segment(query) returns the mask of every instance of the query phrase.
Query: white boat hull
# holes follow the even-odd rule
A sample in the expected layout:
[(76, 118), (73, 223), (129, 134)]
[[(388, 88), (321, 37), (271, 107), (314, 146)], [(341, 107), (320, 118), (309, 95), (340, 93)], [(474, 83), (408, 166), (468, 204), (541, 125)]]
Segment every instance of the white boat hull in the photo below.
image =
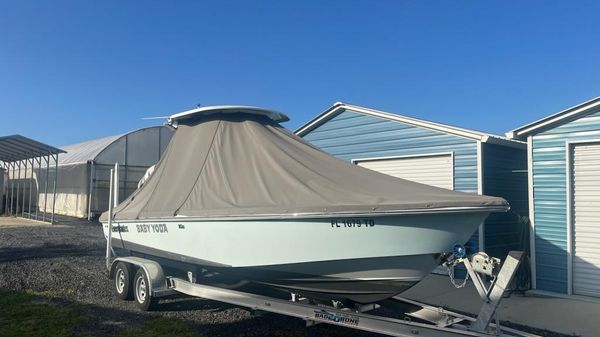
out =
[[(382, 215), (362, 217), (303, 218), (281, 219), (208, 219), (179, 217), (161, 220), (125, 221), (113, 222), (113, 241), (115, 247), (137, 254), (148, 255), (188, 264), (197, 265), (242, 279), (259, 282), (301, 293), (306, 296), (339, 299), (349, 299), (359, 302), (371, 302), (393, 296), (407, 289), (421, 280), (437, 266), (439, 254), (448, 251), (457, 243), (464, 244), (487, 216), (486, 212), (400, 215)], [(106, 235), (109, 226), (105, 222), (104, 229)]]

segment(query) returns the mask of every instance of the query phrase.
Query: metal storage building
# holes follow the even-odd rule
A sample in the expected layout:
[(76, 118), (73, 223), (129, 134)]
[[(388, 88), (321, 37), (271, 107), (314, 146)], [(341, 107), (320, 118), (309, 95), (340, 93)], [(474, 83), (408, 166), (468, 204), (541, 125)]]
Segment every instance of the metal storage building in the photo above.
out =
[(296, 134), (327, 152), (341, 159), (395, 176), (419, 182), (459, 191), (477, 193), (503, 197), (511, 203), (513, 213), (492, 214), (468, 243), (468, 248), (472, 251), (485, 249), (490, 254), (504, 257), (509, 250), (520, 248), (529, 239), (522, 237), (528, 233), (517, 214), (528, 215), (527, 192), (527, 170), (526, 144), (502, 137), (385, 112), (343, 103), (335, 103), (334, 105), (297, 130)]
[[(58, 177), (56, 192), (56, 213), (69, 216), (93, 218), (108, 209), (109, 177), (109, 170), (119, 163), (119, 201), (123, 200), (137, 188), (137, 184), (148, 168), (157, 163), (173, 135), (173, 130), (165, 126), (157, 126), (140, 129), (123, 134), (96, 139), (76, 144), (61, 146), (67, 153), (59, 155)], [(51, 179), (55, 171), (51, 170)]]
[[(54, 222), (54, 206), (53, 202), (48, 203), (49, 192), (54, 196), (56, 185), (56, 178), (49, 178), (50, 167), (57, 167), (59, 154), (65, 151), (20, 135), (0, 136), (0, 170), (1, 182), (3, 198), (4, 212), (9, 215), (24, 216), (38, 220)], [(45, 185), (38, 185), (34, 177), (44, 177)], [(40, 200), (38, 208), (36, 200)]]
[(531, 232), (533, 288), (540, 290), (559, 293), (600, 297), (600, 97), (598, 97), (507, 133), (508, 137), (527, 141), (528, 149), (530, 218), (532, 219)]

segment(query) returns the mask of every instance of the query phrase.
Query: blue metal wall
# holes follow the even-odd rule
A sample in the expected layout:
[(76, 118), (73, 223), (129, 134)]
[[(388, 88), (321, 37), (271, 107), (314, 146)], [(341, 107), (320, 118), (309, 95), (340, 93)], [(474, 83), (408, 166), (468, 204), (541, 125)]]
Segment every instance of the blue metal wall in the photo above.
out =
[(532, 145), (534, 208), (536, 268), (537, 289), (558, 292), (567, 293), (567, 230), (566, 217), (567, 209), (566, 198), (567, 194), (566, 185), (566, 141), (600, 139), (600, 110), (596, 109), (582, 117), (549, 130), (534, 135)]
[[(334, 156), (349, 161), (353, 159), (373, 157), (411, 155), (432, 153), (453, 152), (455, 164), (454, 171), (454, 182), (455, 190), (460, 191), (477, 193), (477, 141), (399, 122), (367, 115), (346, 110), (304, 135), (304, 139)], [(469, 246), (473, 251), (478, 249), (478, 237), (476, 233), (469, 242)]]
[(502, 197), (509, 201), (512, 211), (508, 213), (492, 213), (485, 222), (485, 251), (492, 256), (504, 258), (510, 250), (524, 250), (528, 244), (528, 224), (519, 221), (519, 216), (528, 217), (527, 153), (525, 148), (521, 149), (484, 143), (483, 148), (483, 175), (484, 179), (483, 194)]

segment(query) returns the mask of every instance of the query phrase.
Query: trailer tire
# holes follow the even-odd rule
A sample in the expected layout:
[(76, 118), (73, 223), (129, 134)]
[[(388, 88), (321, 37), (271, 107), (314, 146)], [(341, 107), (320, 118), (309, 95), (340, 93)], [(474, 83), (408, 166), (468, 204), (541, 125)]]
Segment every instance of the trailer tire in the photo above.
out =
[(141, 310), (146, 311), (151, 311), (156, 307), (157, 303), (157, 299), (151, 295), (150, 286), (148, 276), (143, 268), (139, 268), (135, 275), (133, 284), (134, 288), (134, 296), (136, 304)]
[(133, 295), (132, 278), (133, 272), (132, 267), (130, 264), (122, 262), (118, 262), (115, 268), (114, 273), (114, 279), (115, 285), (114, 289), (116, 294), (120, 299), (125, 300), (129, 300), (133, 299)]

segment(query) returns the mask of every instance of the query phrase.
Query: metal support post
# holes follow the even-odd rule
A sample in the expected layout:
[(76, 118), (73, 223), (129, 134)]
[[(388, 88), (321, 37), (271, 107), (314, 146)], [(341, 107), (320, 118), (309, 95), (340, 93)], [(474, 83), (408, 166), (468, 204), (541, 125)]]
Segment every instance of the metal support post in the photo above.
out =
[[(11, 173), (9, 177), (9, 181), (11, 185), (10, 202), (9, 214), (12, 215), (13, 213), (12, 208), (13, 208), (14, 188), (14, 163), (12, 162), (10, 163), (11, 169)], [(7, 201), (7, 206), (8, 204), (8, 199)], [(7, 190), (7, 194), (8, 196), (8, 192)]]
[(8, 207), (9, 193), (9, 189), (8, 185), (10, 181), (9, 179), (10, 177), (10, 170), (9, 172), (10, 163), (7, 163), (7, 169), (6, 167), (7, 175), (7, 185), (5, 188), (6, 191), (5, 196), (6, 194), (5, 202), (4, 213), (7, 214), (8, 214)]
[(119, 177), (119, 164), (117, 163), (115, 163), (114, 170), (114, 178), (115, 184), (113, 200), (113, 206), (115, 207), (118, 205), (119, 201), (119, 188), (120, 184)]
[(25, 203), (26, 197), (25, 192), (26, 186), (27, 172), (28, 160), (24, 160), (23, 163), (23, 176), (22, 187), (23, 185), (22, 194), (22, 200), (21, 213), (21, 217), (25, 217), (25, 208), (26, 210)]
[(107, 235), (106, 258), (106, 265), (108, 270), (110, 270), (112, 257), (112, 231), (113, 209), (113, 192), (114, 176), (114, 172), (112, 168), (110, 171), (109, 195), (108, 223)]
[[(4, 185), (4, 190), (1, 192), (4, 194), (0, 194), (5, 196), (5, 199), (3, 200), (4, 204), (3, 206), (4, 212), (2, 213), (7, 214), (8, 214), (8, 208), (9, 188), (9, 182), (8, 178), (10, 173), (9, 172), (9, 163), (5, 163), (6, 165), (5, 169), (7, 178), (6, 183), (6, 185)], [(4, 179), (4, 175), (2, 175), (2, 177), (0, 179)]]
[[(125, 135), (125, 152), (123, 168), (123, 178), (124, 176), (123, 182), (123, 186), (122, 195), (125, 197), (127, 194), (127, 188), (128, 168), (128, 149), (129, 137)], [(119, 204), (119, 199), (116, 200), (116, 204), (115, 206)]]
[(9, 196), (10, 190), (9, 192), (10, 187), (9, 187), (11, 175), (10, 171), (11, 163), (8, 163), (7, 174), (7, 180), (6, 199), (6, 209), (5, 213), (8, 214), (10, 214), (9, 205)]
[(16, 165), (13, 161), (12, 166), (11, 185), (11, 200), (10, 205), (11, 203), (11, 209), (10, 214), (13, 215), (14, 203), (15, 191), (15, 177), (16, 171), (15, 173)]
[(29, 197), (28, 214), (28, 218), (32, 219), (31, 218), (32, 216), (31, 209), (32, 198), (33, 180), (33, 176), (35, 164), (34, 162), (34, 158), (31, 158), (31, 171), (29, 185)]
[[(124, 197), (124, 199), (127, 195), (127, 189), (128, 175), (128, 171), (129, 169), (127, 165), (123, 165), (122, 172), (123, 170), (123, 187), (122, 194)], [(118, 201), (117, 204), (119, 203)]]
[(92, 200), (94, 184), (95, 174), (95, 165), (94, 161), (89, 161), (90, 165), (90, 179), (89, 183), (88, 202), (88, 214), (87, 218), (89, 222), (91, 220), (91, 216)]
[[(2, 190), (0, 190), (0, 209), (2, 210), (2, 214), (5, 214), (4, 208), (5, 203), (5, 199), (1, 199), (6, 195), (5, 191), (7, 190), (7, 186), (3, 184), (2, 185)], [(7, 171), (6, 164), (4, 161), (0, 161), (2, 165), (0, 167), (0, 178), (4, 183), (4, 171)]]
[(15, 215), (18, 216), (20, 210), (19, 205), (19, 201), (20, 197), (19, 195), (21, 184), (20, 178), (21, 174), (21, 160), (20, 162), (19, 160), (18, 165), (17, 185), (16, 202)]
[(58, 175), (58, 154), (56, 154), (54, 158), (55, 162), (55, 173), (53, 185), (53, 198), (52, 211), (51, 224), (55, 223), (54, 222), (55, 213), (56, 195), (56, 190)]
[(41, 157), (37, 157), (38, 166), (38, 170), (36, 182), (36, 197), (35, 214), (35, 218), (36, 220), (40, 219), (38, 217), (40, 202), (39, 202), (41, 177)]
[(49, 159), (49, 155), (44, 157), (46, 164), (46, 177), (45, 181), (44, 198), (44, 204), (43, 219), (44, 223), (46, 221), (47, 207), (48, 186), (49, 176), (49, 164), (50, 166)]
[[(485, 332), (490, 324), (505, 292), (508, 286), (512, 280), (523, 256), (523, 252), (519, 251), (510, 251), (498, 274), (494, 283), (491, 287), (486, 297), (487, 301), (483, 304), (476, 321), (471, 327), (472, 330), (480, 332)], [(471, 268), (468, 273), (473, 273)]]

